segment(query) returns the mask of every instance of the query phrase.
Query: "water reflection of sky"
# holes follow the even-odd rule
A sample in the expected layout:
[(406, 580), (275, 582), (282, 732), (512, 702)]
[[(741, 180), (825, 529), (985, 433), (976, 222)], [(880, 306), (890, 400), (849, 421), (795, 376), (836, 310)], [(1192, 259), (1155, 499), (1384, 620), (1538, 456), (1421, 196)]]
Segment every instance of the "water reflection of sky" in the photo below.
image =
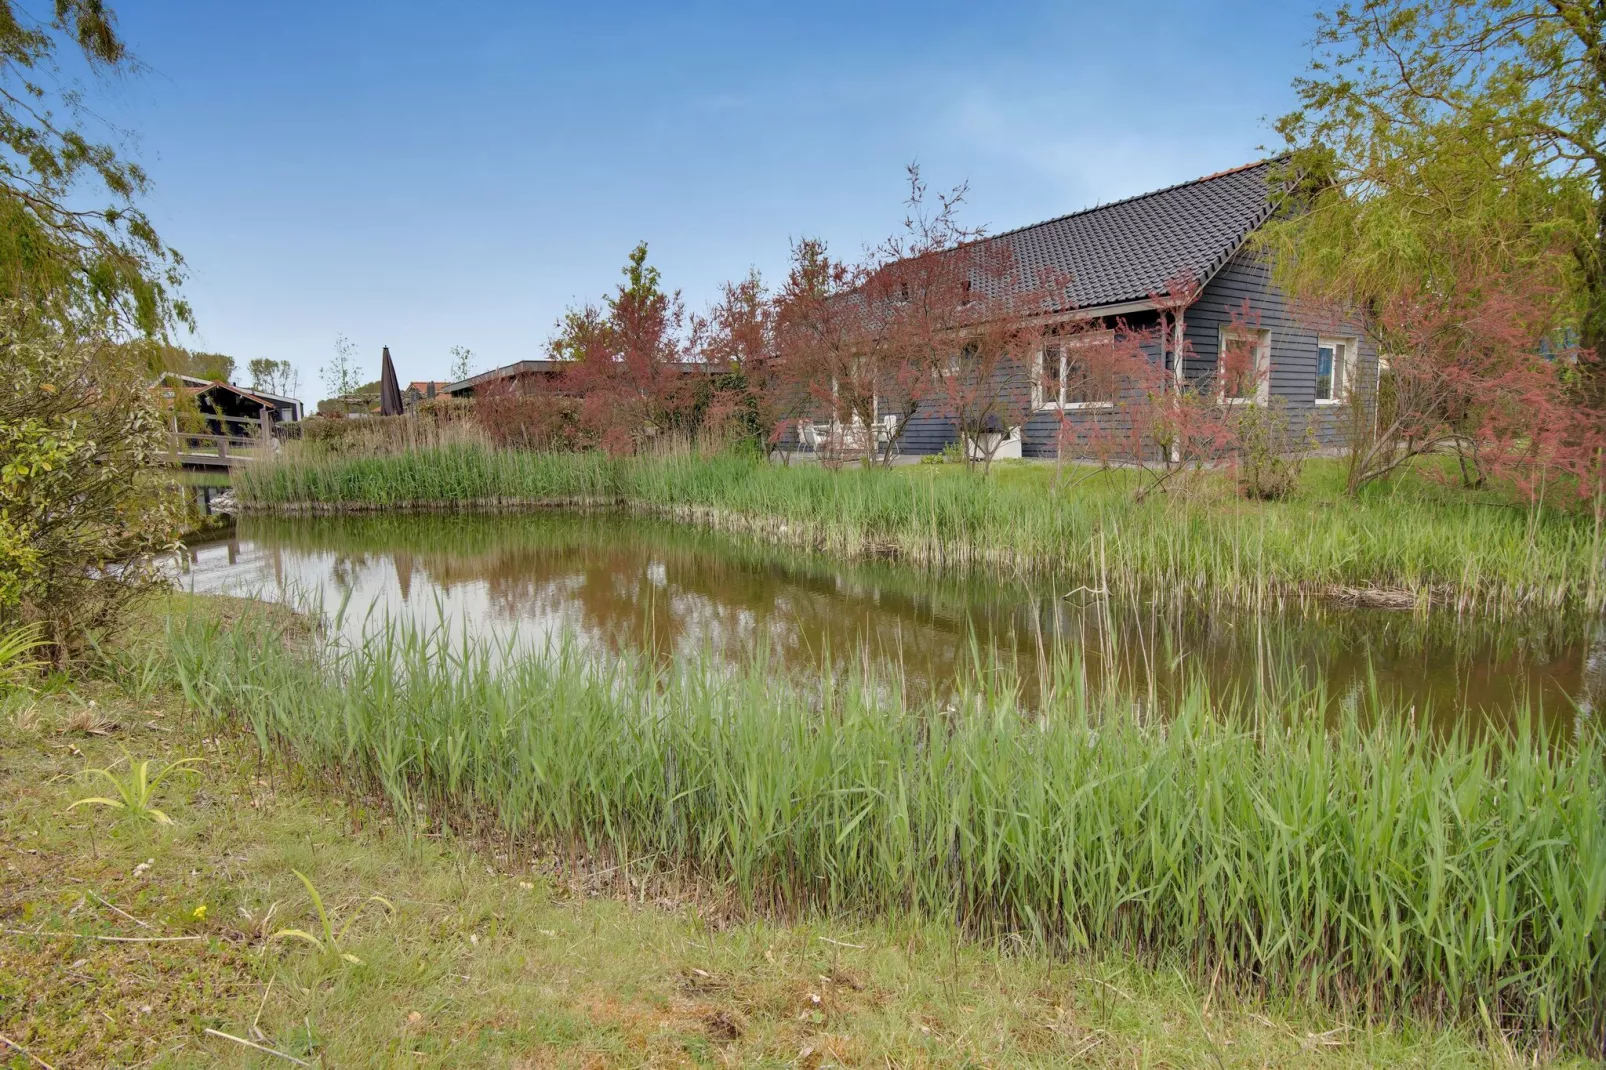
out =
[(1375, 691), (1391, 706), (1416, 707), (1419, 715), (1454, 721), (1469, 709), (1499, 712), (1528, 697), (1556, 716), (1599, 694), (1606, 668), (1600, 629), (1532, 621), (1504, 626), (1367, 611), (1257, 615), (1190, 610), (1161, 599), (1114, 602), (1089, 597), (1074, 584), (931, 575), (891, 565), (852, 565), (764, 548), (673, 525), (607, 517), (544, 514), (521, 517), (392, 517), (243, 521), (234, 538), (192, 548), (187, 583), (194, 591), (273, 599), (339, 617), (346, 638), (357, 640), (388, 617), (427, 629), (442, 624), (533, 650), (565, 636), (596, 655), (628, 652), (732, 665), (763, 648), (778, 667), (807, 670), (827, 656), (838, 662), (867, 662), (920, 686), (945, 687), (980, 661), (1012, 664), (1032, 687), (1042, 657), (1076, 657), (1095, 685), (1114, 684), (1163, 702), (1195, 679), (1223, 692), (1321, 680), (1333, 705), (1367, 703)]

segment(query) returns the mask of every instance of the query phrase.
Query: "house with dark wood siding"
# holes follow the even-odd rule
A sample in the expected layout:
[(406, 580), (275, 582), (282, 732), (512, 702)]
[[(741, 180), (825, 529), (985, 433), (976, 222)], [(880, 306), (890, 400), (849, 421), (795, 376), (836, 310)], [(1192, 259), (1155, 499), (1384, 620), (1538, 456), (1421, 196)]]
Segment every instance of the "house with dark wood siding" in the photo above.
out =
[[(1072, 346), (1045, 344), (1026, 380), (998, 384), (1000, 390), (1031, 391), (1018, 409), (1031, 413), (1018, 433), (1021, 456), (1055, 457), (1062, 421), (1121, 421), (1120, 401), (1067, 394), (1066, 362), (1075, 360), (1073, 345), (1097, 344), (1099, 328), (1125, 326), (1152, 339), (1144, 348), (1150, 359), (1197, 389), (1218, 381), (1228, 341), (1254, 354), (1256, 401), (1277, 401), (1298, 436), (1309, 431), (1321, 446), (1342, 444), (1351, 384), (1376, 382), (1377, 352), (1354, 322), (1319, 327), (1299, 320), (1248, 240), (1273, 212), (1272, 174), (1277, 161), (1262, 161), (997, 235), (988, 241), (1006, 242), (1025, 286), (1048, 276), (1069, 280), (1066, 307), (1044, 318), (1078, 324)], [(955, 419), (926, 407), (910, 418), (897, 443), (904, 454), (933, 454), (959, 439)], [(1198, 296), (1180, 310), (1163, 296), (1181, 279), (1192, 279)]]

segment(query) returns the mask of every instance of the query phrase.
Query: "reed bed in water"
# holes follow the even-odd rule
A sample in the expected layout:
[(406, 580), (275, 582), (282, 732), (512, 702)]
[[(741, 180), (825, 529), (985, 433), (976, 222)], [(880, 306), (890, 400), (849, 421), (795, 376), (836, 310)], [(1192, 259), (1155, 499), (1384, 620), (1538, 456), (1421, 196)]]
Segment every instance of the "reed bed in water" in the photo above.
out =
[(648, 457), (612, 459), (600, 454), (502, 452), (473, 442), (365, 456), (332, 456), (304, 450), (238, 473), (237, 493), (249, 509), (288, 511), (519, 507), (557, 503), (632, 507), (819, 550), (854, 555), (894, 554), (918, 562), (1074, 574), (1094, 585), (1248, 604), (1366, 590), (1393, 592), (1404, 605), (1448, 604), (1463, 610), (1598, 609), (1606, 598), (1601, 578), (1601, 533), (1591, 517), (1531, 513), (1410, 479), (1353, 500), (1320, 483), (1332, 464), (1313, 461), (1305, 489), (1285, 502), (1248, 504), (1232, 495), (1226, 476), (1208, 476), (1222, 493), (1134, 501), (1131, 473), (1114, 472), (1055, 492), (1052, 468), (1037, 466), (1002, 470), (985, 480), (923, 466), (893, 469), (829, 471), (810, 464), (784, 468), (742, 457)]
[(1166, 723), (1147, 721), (1136, 704), (1092, 696), (1071, 664), (1054, 668), (1053, 687), (1024, 707), (1002, 669), (991, 669), (942, 707), (905, 701), (894, 678), (780, 679), (761, 662), (735, 674), (624, 661), (599, 670), (570, 645), (508, 662), (482, 644), (386, 625), (366, 644), (299, 657), (263, 625), (218, 626), (175, 619), (162, 658), (197, 710), (253, 730), (263, 746), (365, 790), (383, 790), (403, 813), (487, 815), (511, 833), (624, 865), (662, 867), (728, 890), (758, 909), (804, 914), (949, 916), (978, 937), (1018, 937), (1038, 949), (1117, 951), (1191, 965), (1202, 978), (1386, 1012), (1400, 1008), (1472, 1020), (1598, 1052), (1606, 1006), (1606, 787), (1597, 735), (1552, 747), (1526, 733), (1428, 739), (1406, 719), (1323, 728), (1313, 694), (1223, 707), (1196, 690)]

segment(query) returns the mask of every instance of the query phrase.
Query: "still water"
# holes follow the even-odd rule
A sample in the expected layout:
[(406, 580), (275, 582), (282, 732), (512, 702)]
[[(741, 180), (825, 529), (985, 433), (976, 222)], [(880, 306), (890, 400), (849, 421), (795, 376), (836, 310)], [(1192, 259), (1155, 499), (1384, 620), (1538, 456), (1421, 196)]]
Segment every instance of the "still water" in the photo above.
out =
[(898, 672), (916, 688), (942, 688), (987, 664), (1011, 664), (1030, 688), (1038, 666), (1063, 654), (1076, 659), (1094, 687), (1117, 686), (1164, 702), (1192, 682), (1239, 695), (1258, 687), (1322, 684), (1328, 703), (1375, 703), (1441, 724), (1506, 718), (1526, 703), (1559, 727), (1606, 697), (1606, 638), (1595, 623), (1546, 619), (1492, 622), (1371, 610), (1291, 609), (1255, 613), (1189, 608), (1169, 599), (1106, 599), (1070, 580), (1012, 579), (980, 574), (940, 574), (890, 563), (848, 563), (664, 522), (609, 515), (541, 513), (515, 516), (400, 516), (241, 520), (231, 538), (192, 547), (186, 584), (198, 592), (244, 595), (344, 611), (341, 624), (353, 638), (386, 614), (428, 626), (441, 622), (533, 648), (566, 633), (597, 653), (625, 652), (735, 664), (763, 646), (773, 663), (799, 672), (818, 668), (824, 658)]

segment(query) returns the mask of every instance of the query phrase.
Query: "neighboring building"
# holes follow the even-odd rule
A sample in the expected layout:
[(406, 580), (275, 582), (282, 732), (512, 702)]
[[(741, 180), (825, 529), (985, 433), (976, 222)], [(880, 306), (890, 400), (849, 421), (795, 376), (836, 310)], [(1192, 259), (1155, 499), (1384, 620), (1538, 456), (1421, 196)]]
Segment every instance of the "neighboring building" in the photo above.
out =
[[(443, 385), (443, 392), (455, 398), (472, 398), (492, 388), (510, 389), (519, 393), (549, 392), (562, 394), (567, 391), (563, 382), (565, 369), (573, 367), (573, 362), (547, 359), (532, 359), (519, 361), (475, 375), (463, 380)], [(717, 370), (712, 365), (695, 361), (678, 361), (673, 366), (683, 375), (706, 375)]]
[(471, 398), (493, 387), (511, 387), (520, 392), (557, 389), (565, 362), (541, 359), (520, 361), (471, 376), (466, 379), (443, 385), (443, 392), (455, 398)]
[(446, 388), (449, 384), (443, 381), (413, 381), (402, 391), (404, 403), (410, 408), (422, 401), (431, 400), (446, 393)]
[[(1065, 311), (1043, 317), (1048, 325), (1057, 320), (1155, 329), (1163, 316), (1153, 295), (1164, 293), (1168, 283), (1187, 276), (1200, 284), (1199, 296), (1179, 315), (1185, 355), (1182, 377), (1195, 386), (1215, 380), (1226, 338), (1240, 333), (1253, 348), (1259, 373), (1258, 400), (1278, 399), (1297, 435), (1311, 434), (1320, 446), (1341, 445), (1346, 421), (1344, 404), (1349, 383), (1376, 380), (1377, 354), (1358, 324), (1348, 323), (1320, 331), (1296, 320), (1285, 297), (1271, 282), (1269, 267), (1246, 244), (1273, 211), (1270, 177), (1276, 161), (1263, 161), (1000, 234), (987, 240), (1007, 243), (1017, 275), (1026, 281), (1068, 276), (1072, 296)], [(1020, 392), (1013, 410), (1030, 413), (1019, 433), (1021, 456), (1054, 457), (1061, 420), (1121, 421), (1119, 400), (1065, 396), (1067, 363), (1075, 360), (1074, 348), (1100, 336), (1083, 330), (1071, 346), (1044, 346), (1029, 374), (1000, 388)], [(905, 454), (934, 454), (959, 438), (954, 418), (927, 404), (911, 416), (898, 444)], [(1156, 343), (1150, 359), (1171, 368), (1175, 325), (1167, 325), (1167, 353)]]
[(211, 433), (222, 434), (222, 424), (230, 425), (230, 433), (236, 433), (235, 429), (249, 422), (260, 423), (265, 412), (270, 425), (299, 422), (303, 416), (303, 406), (300, 400), (262, 391), (248, 390), (229, 383), (174, 373), (168, 378), (193, 397), (199, 410), (215, 427)]

